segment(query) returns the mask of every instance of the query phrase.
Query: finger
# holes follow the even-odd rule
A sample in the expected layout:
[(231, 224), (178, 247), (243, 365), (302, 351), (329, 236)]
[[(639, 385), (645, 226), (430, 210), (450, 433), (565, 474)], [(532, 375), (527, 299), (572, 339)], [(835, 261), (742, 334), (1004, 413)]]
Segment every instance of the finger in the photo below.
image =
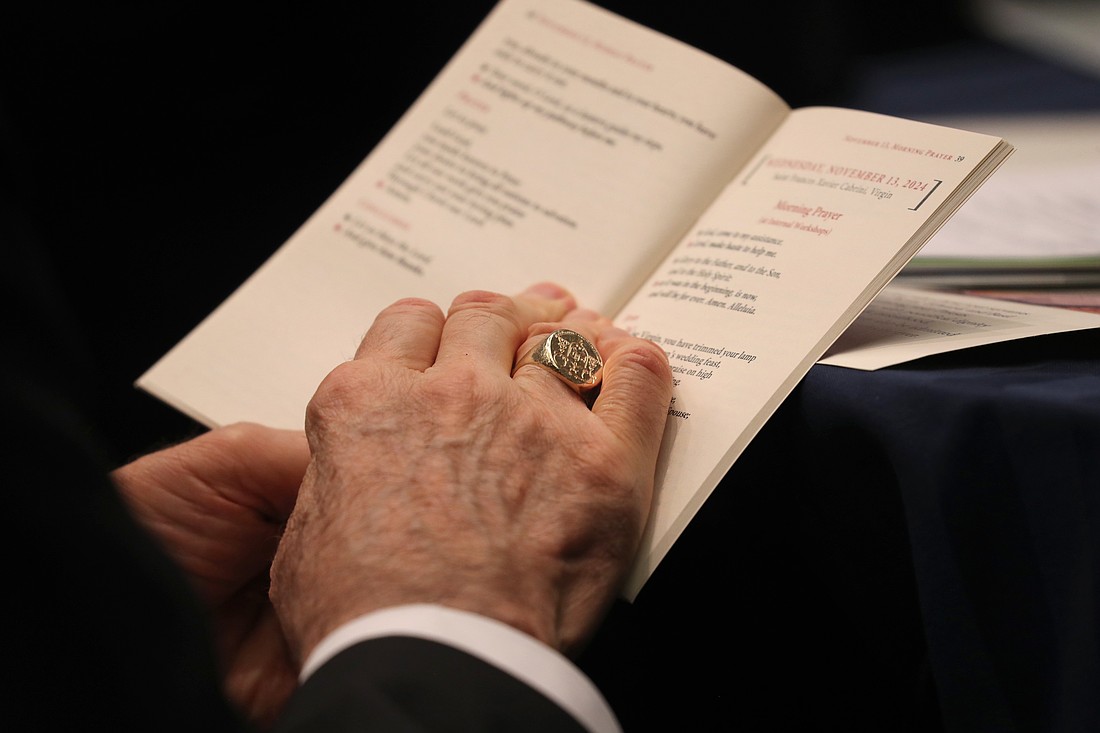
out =
[(672, 393), (672, 375), (667, 356), (663, 350), (653, 342), (631, 336), (623, 330), (612, 327), (604, 329), (597, 337), (596, 342), (604, 360), (603, 377), (599, 395), (592, 408), (612, 433), (635, 451), (635, 458), (655, 462), (662, 438)]
[(567, 312), (575, 307), (575, 301), (568, 292), (556, 285), (544, 283), (532, 287), (517, 296), (511, 297), (484, 291), (471, 291), (458, 296), (453, 303), (445, 321), (436, 362), (442, 364), (475, 358), (488, 365), (499, 367), (506, 375), (510, 373), (516, 350), (526, 337), (531, 326), (535, 323), (558, 320)]
[(362, 340), (355, 354), (356, 359), (371, 357), (387, 359), (407, 368), (422, 371), (431, 366), (436, 357), (444, 322), (444, 315), (438, 305), (426, 300), (415, 298), (406, 298), (396, 302), (380, 312)]
[(299, 488), (310, 459), (308, 445), (303, 431), (273, 428), (251, 423), (235, 423), (213, 430), (194, 441), (195, 448), (207, 448), (212, 461), (224, 462), (228, 480), (222, 482), (225, 491), (234, 490), (231, 498), (242, 505), (251, 506), (259, 514), (274, 524), (280, 524), (288, 518), (295, 504)]
[(595, 324), (600, 324), (599, 328), (605, 327), (611, 324), (610, 319), (595, 310), (584, 308), (575, 308), (567, 313), (562, 317), (562, 322), (566, 324), (580, 322), (585, 322)]

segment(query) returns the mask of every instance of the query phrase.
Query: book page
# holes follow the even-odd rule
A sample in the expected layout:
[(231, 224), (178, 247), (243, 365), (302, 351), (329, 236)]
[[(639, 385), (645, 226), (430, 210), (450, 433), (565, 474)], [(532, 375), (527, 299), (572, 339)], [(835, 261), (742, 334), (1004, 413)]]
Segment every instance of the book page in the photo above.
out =
[(514, 293), (537, 281), (553, 280), (569, 288), (585, 306), (611, 313), (622, 304), (789, 109), (773, 92), (742, 72), (699, 51), (582, 1), (506, 0), (498, 5), (399, 123), (307, 223), (232, 296), (137, 382), (141, 387), (209, 426), (243, 419), (284, 427), (301, 427), (305, 407), (316, 386), (333, 367), (350, 357), (376, 312), (403, 296), (426, 297), (446, 307), (456, 294), (472, 288)]
[(666, 347), (676, 382), (662, 454), (655, 502), (642, 551), (626, 592), (635, 595), (692, 517), (760, 427), (822, 353), (912, 255), (972, 187), (975, 170), (987, 170), (1004, 156), (1000, 139), (860, 112), (818, 108), (796, 111), (715, 203), (617, 317), (617, 324)]
[(971, 347), (1040, 335), (1100, 327), (1100, 314), (905, 287), (894, 282), (880, 293), (834, 343), (818, 363), (867, 370), (875, 370), (928, 356)]

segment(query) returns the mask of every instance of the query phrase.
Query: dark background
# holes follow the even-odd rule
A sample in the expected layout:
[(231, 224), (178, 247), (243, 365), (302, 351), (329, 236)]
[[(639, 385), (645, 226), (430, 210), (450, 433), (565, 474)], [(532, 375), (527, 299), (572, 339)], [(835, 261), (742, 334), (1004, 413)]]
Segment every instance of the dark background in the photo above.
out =
[[(127, 10), (53, 8), (13, 11), (0, 27), (0, 142), (2, 148), (6, 338), (95, 414), (115, 462), (198, 432), (200, 427), (132, 386), (134, 380), (226, 297), (287, 238), (365, 156), (485, 15), (491, 2), (400, 3), (385, 8), (270, 5), (253, 15), (179, 2)], [(942, 726), (928, 665), (901, 499), (880, 485), (889, 468), (869, 436), (840, 432), (812, 442), (786, 404), (739, 461), (633, 606), (620, 604), (581, 662), (611, 700), (628, 730), (751, 730), (936, 731)], [(719, 56), (760, 78), (793, 105), (836, 104), (902, 114), (975, 111), (967, 94), (938, 95), (935, 79), (968, 76), (977, 60), (1011, 70), (1023, 55), (982, 38), (962, 5), (944, 0), (914, 4), (843, 1), (740, 3), (615, 1), (599, 4)], [(814, 459), (796, 466), (781, 459), (787, 452)], [(939, 63), (933, 80), (928, 59)]]

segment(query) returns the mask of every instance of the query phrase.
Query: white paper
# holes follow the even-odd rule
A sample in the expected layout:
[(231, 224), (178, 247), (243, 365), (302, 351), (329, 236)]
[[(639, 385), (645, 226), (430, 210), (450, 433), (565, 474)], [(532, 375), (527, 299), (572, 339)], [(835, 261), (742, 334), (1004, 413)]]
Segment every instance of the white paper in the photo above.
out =
[(868, 307), (834, 344), (818, 363), (867, 370), (874, 370), (941, 353), (1021, 338), (1100, 327), (1100, 314), (905, 287), (891, 283)]

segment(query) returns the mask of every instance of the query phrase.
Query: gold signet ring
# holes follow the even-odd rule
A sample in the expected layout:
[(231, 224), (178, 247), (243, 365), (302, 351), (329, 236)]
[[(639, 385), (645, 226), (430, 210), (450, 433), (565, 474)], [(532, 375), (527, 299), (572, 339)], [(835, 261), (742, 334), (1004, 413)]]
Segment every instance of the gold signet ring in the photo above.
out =
[(551, 372), (576, 391), (584, 392), (598, 386), (602, 377), (602, 358), (592, 342), (577, 332), (567, 329), (560, 329), (552, 332), (528, 351), (518, 358), (512, 371), (513, 377), (521, 367), (531, 364), (537, 365)]

